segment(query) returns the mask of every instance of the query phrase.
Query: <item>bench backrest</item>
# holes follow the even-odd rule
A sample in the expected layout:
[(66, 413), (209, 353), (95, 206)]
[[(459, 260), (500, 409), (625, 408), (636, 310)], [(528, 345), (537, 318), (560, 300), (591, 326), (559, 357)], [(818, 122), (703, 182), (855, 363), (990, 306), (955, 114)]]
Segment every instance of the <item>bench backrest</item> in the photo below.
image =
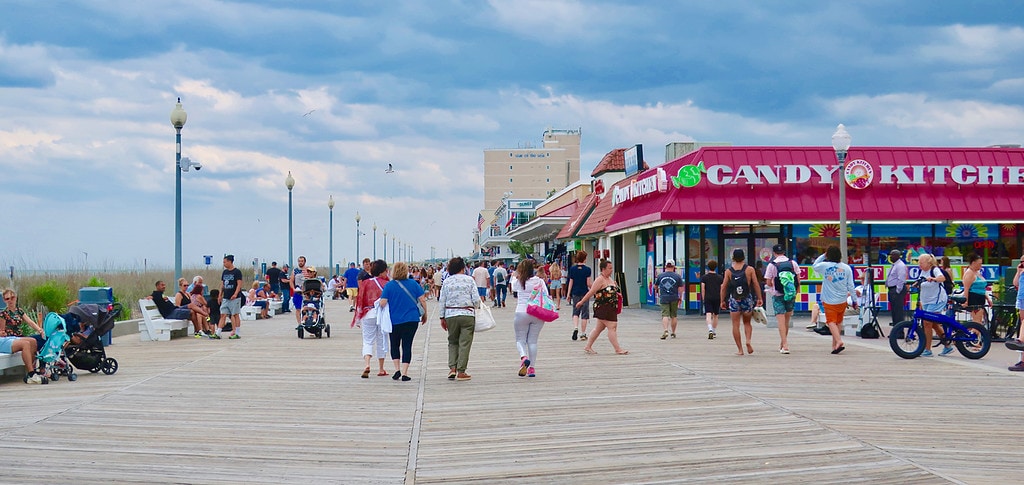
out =
[(156, 320), (163, 319), (163, 317), (160, 313), (157, 307), (155, 302), (149, 299), (140, 299), (139, 303), (144, 319), (151, 321)]

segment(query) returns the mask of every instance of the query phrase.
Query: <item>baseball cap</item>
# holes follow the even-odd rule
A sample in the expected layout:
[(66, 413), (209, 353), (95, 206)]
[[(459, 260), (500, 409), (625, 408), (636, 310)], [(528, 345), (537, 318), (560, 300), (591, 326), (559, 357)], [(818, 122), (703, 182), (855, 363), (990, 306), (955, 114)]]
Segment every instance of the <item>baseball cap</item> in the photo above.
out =
[(667, 261), (666, 259), (665, 265), (666, 267), (669, 266), (675, 267), (675, 261), (672, 259), (668, 259)]
[(774, 253), (779, 254), (783, 254), (785, 251), (784, 247), (780, 244), (775, 244), (772, 249)]

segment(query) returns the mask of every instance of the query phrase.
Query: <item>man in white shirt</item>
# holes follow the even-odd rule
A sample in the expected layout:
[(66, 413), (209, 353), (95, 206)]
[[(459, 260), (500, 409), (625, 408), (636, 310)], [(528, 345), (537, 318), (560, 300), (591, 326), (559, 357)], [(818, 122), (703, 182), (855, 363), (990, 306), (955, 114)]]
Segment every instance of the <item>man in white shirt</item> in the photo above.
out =
[(482, 262), (478, 262), (476, 267), (473, 271), (471, 275), (474, 280), (481, 298), (486, 298), (488, 290), (490, 286), (490, 274)]

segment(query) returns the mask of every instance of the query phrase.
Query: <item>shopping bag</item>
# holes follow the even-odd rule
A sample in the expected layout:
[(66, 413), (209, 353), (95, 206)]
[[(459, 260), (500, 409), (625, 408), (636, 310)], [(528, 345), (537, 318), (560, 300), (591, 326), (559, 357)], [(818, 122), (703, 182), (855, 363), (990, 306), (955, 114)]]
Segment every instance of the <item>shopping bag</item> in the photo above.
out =
[(559, 316), (554, 301), (544, 292), (534, 289), (528, 302), (526, 313), (545, 322), (550, 322), (556, 320)]
[(475, 311), (475, 332), (483, 332), (492, 329), (496, 326), (496, 322), (491, 311), (489, 306), (485, 305), (480, 305), (482, 306)]

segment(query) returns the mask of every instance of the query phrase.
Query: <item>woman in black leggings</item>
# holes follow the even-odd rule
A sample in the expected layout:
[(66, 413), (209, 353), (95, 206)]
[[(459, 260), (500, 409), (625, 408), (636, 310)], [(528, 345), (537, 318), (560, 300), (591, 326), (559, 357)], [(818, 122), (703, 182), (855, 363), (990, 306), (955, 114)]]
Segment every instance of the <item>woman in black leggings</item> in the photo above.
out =
[(418, 326), (426, 322), (426, 313), (418, 308), (417, 302), (425, 310), (426, 304), (423, 288), (419, 284), (409, 278), (408, 267), (405, 262), (396, 262), (392, 268), (392, 279), (384, 287), (380, 299), (382, 308), (387, 308), (390, 313), (393, 328), (390, 337), (390, 351), (396, 370), (392, 377), (395, 380), (409, 381), (408, 370), (412, 355), (412, 343)]

